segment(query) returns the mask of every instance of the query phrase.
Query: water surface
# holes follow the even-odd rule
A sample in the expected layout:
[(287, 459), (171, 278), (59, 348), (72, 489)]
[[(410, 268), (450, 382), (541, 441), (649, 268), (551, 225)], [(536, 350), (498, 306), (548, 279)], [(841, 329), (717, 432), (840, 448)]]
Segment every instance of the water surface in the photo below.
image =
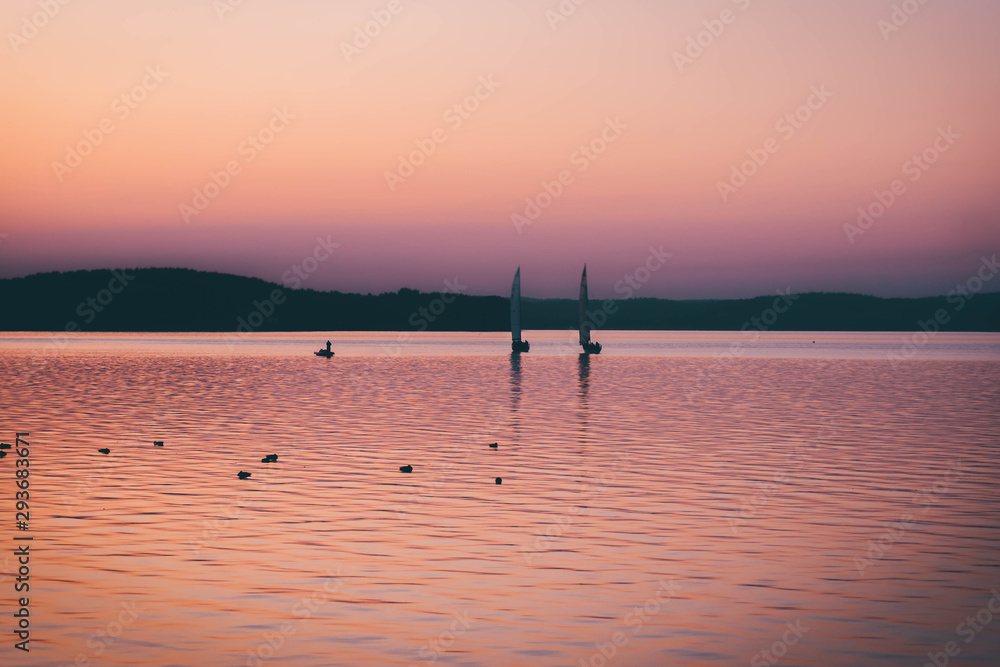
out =
[[(577, 356), (570, 332), (527, 332), (533, 351), (513, 358), (502, 334), (337, 334), (332, 361), (311, 356), (329, 334), (262, 334), (238, 339), (219, 334), (0, 334), (0, 436), (9, 443), (15, 431), (31, 431), (32, 640), (30, 656), (0, 646), (0, 663), (126, 665), (360, 664), (551, 665), (749, 665), (767, 649), (778, 665), (921, 665), (952, 640), (962, 649), (951, 665), (994, 665), (1000, 663), (1000, 620), (990, 622), (967, 643), (955, 626), (985, 608), (999, 583), (1000, 335), (942, 335), (923, 340), (900, 334), (765, 334), (600, 332), (604, 355)], [(12, 456), (0, 461), (5, 543), (14, 535)], [(13, 607), (13, 558), (0, 557), (4, 609)], [(909, 341), (916, 351), (902, 362), (889, 359)]]

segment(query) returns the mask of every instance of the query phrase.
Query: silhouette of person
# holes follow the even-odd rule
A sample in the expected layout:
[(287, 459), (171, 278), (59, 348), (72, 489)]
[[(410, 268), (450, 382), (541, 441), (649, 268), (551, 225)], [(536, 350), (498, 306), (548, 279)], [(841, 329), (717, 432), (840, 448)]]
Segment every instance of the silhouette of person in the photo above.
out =
[(331, 352), (331, 341), (328, 340), (326, 343), (326, 350), (327, 352)]

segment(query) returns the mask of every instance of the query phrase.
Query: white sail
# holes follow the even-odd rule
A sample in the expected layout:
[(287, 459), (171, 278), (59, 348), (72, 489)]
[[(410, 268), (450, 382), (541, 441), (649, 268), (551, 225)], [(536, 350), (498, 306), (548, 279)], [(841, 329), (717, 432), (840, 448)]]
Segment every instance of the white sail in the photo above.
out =
[(520, 269), (518, 268), (513, 281), (510, 304), (510, 316), (512, 341), (521, 341), (520, 302)]
[(587, 283), (586, 264), (583, 271), (580, 287), (579, 314), (579, 336), (581, 345), (585, 345), (589, 344), (591, 340), (590, 333), (590, 325), (588, 319), (587, 311), (589, 306), (588, 301), (588, 288)]

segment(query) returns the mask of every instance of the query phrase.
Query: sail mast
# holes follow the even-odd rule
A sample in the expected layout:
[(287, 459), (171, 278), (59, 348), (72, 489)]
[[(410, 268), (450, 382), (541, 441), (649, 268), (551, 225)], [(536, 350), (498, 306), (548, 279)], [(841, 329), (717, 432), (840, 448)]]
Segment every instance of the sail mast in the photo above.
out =
[(590, 343), (590, 327), (587, 313), (589, 305), (588, 302), (588, 288), (587, 283), (586, 264), (583, 270), (580, 287), (579, 314), (579, 337), (581, 345), (586, 345)]
[(520, 268), (518, 267), (512, 286), (510, 305), (510, 316), (512, 340), (516, 342), (521, 340), (520, 305)]

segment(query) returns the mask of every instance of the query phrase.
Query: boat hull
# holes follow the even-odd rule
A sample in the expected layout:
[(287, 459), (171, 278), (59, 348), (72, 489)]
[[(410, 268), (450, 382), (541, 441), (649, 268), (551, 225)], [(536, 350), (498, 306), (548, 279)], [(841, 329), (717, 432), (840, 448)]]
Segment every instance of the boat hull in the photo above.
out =
[(527, 341), (516, 340), (512, 342), (512, 352), (528, 352), (530, 349), (530, 343)]

